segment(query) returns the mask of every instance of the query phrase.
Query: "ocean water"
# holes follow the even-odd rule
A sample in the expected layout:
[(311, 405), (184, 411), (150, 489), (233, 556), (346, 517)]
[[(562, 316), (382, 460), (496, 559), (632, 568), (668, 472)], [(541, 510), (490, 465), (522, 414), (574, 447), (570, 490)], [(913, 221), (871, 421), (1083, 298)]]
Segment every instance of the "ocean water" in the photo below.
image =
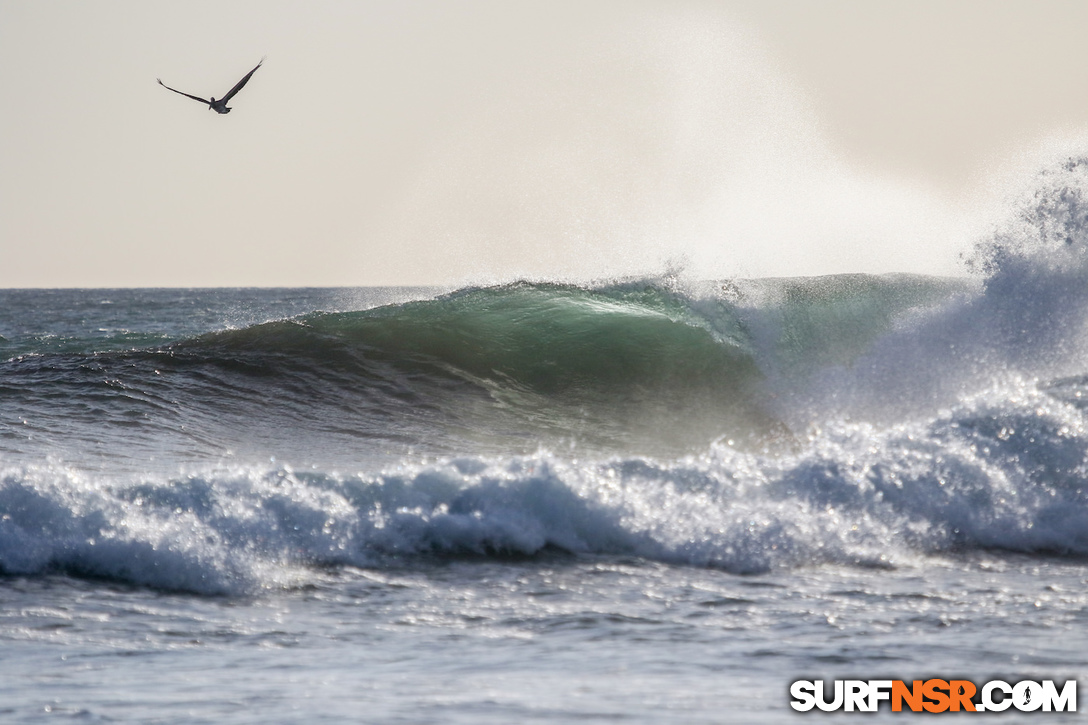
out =
[[(542, 280), (457, 289), (0, 290), (0, 720), (103, 722), (775, 723), (809, 718), (790, 709), (789, 684), (796, 679), (1086, 679), (1088, 633), (1088, 160), (1074, 159), (1040, 174), (1033, 188), (976, 248), (963, 279), (901, 275), (704, 281), (677, 275), (576, 284)], [(1076, 714), (1035, 714), (1036, 720), (1072, 721)], [(912, 719), (884, 708), (873, 720)]]

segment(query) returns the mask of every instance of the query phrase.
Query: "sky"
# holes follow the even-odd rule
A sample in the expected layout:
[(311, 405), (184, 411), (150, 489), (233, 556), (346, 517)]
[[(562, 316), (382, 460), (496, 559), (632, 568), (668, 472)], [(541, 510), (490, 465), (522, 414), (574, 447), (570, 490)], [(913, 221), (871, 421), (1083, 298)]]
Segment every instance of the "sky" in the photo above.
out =
[[(519, 278), (580, 281), (678, 270), (697, 278), (812, 275), (845, 272), (963, 274), (962, 254), (995, 223), (1012, 188), (1048, 158), (1088, 147), (1088, 4), (1077, 0), (820, 0), (546, 0), (186, 0), (0, 0), (0, 287), (337, 286), (495, 283)], [(158, 86), (154, 79), (195, 95), (220, 97), (264, 56), (265, 63), (223, 116)]]

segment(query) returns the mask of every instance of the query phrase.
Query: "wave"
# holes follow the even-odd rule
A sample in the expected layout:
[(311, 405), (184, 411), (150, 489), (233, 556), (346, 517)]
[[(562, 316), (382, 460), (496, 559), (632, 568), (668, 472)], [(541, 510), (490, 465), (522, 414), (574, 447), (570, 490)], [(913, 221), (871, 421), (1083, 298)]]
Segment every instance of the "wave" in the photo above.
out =
[[(567, 442), (592, 450), (665, 453), (697, 449), (718, 438), (755, 448), (791, 439), (768, 381), (803, 364), (810, 369), (855, 358), (900, 316), (920, 305), (936, 304), (964, 286), (961, 282), (902, 276), (874, 277), (855, 275), (811, 280), (762, 280), (682, 286), (668, 280), (641, 280), (595, 287), (523, 282), (488, 288), (469, 288), (440, 297), (352, 312), (318, 313), (211, 333), (155, 348), (84, 353), (46, 352), (19, 356), (2, 365), (5, 390), (26, 408), (21, 419), (38, 421), (40, 440), (70, 439), (74, 428), (93, 441), (114, 429), (132, 445), (161, 449), (163, 436), (173, 436), (178, 455), (185, 449), (244, 445), (237, 432), (277, 450), (303, 439), (323, 450), (366, 442), (419, 447), (441, 454), (462, 451), (466, 442), (496, 450), (530, 451)], [(25, 430), (15, 429), (8, 436), (23, 441)], [(255, 431), (253, 421), (277, 421)]]
[(886, 426), (902, 420), (929, 419), (954, 404), (1004, 381), (1013, 389), (1018, 379), (1033, 379), (1043, 385), (1052, 380), (1082, 374), (1088, 346), (1088, 158), (1073, 158), (1055, 167), (1046, 169), (1011, 202), (1008, 218), (996, 223), (994, 233), (977, 244), (966, 262), (979, 276), (976, 283), (948, 296), (940, 304), (921, 307), (891, 323), (848, 363), (808, 368), (803, 380), (787, 380), (789, 407), (775, 411), (793, 428), (829, 420), (864, 420)]
[(376, 566), (437, 556), (534, 556), (548, 549), (595, 555), (619, 554), (745, 573), (821, 563), (894, 567), (934, 553), (995, 549), (1088, 556), (1088, 372), (1084, 366), (1088, 309), (1088, 159), (1074, 159), (1042, 174), (1003, 225), (972, 254), (978, 280), (851, 275), (824, 278), (687, 283), (668, 278), (584, 286), (521, 282), (350, 312), (316, 313), (200, 335), (147, 349), (22, 354), (0, 364), (0, 572), (32, 575), (58, 570), (197, 592), (243, 592), (309, 581), (316, 566)]
[(927, 424), (876, 431), (860, 424), (827, 431), (800, 453), (770, 458), (718, 444), (703, 454), (666, 462), (645, 458), (616, 458), (586, 465), (549, 453), (509, 458), (468, 456), (425, 464), (404, 464), (375, 474), (343, 475), (277, 466), (209, 470), (169, 479), (120, 482), (54, 464), (6, 469), (0, 479), (0, 573), (28, 576), (58, 571), (194, 592), (235, 594), (305, 584), (327, 566), (384, 567), (449, 556), (533, 556), (552, 550), (583, 554), (635, 556), (677, 564), (715, 567), (740, 573), (828, 563), (870, 567), (910, 566), (918, 556), (985, 549), (1088, 556), (1088, 489), (1084, 486), (1088, 436), (1080, 410), (1025, 383), (1015, 404), (1006, 396), (982, 396)]

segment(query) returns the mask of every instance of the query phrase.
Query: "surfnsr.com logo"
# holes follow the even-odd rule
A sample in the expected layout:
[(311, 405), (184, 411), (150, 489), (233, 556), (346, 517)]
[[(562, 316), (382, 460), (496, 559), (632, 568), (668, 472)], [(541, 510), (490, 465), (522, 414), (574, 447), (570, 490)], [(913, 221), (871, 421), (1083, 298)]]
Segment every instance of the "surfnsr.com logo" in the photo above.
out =
[(816, 709), (827, 712), (842, 710), (848, 712), (876, 712), (882, 702), (888, 702), (893, 712), (1001, 712), (1011, 708), (1023, 712), (1077, 712), (1077, 680), (1065, 681), (1060, 690), (1053, 680), (1030, 681), (1026, 680), (1013, 684), (1000, 680), (992, 680), (979, 687), (968, 680), (913, 680), (909, 685), (901, 680), (835, 680), (830, 688), (823, 681), (797, 680), (790, 686), (791, 706), (794, 710), (806, 712)]

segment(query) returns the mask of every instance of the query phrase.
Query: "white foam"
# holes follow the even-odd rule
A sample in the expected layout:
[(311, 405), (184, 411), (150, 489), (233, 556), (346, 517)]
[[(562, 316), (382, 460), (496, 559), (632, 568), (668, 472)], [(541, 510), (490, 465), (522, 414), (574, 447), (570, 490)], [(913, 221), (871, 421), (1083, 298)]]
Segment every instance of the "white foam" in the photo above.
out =
[(1083, 485), (1088, 435), (1079, 410), (1039, 392), (1027, 382), (969, 400), (927, 423), (881, 429), (865, 424), (841, 425), (816, 433), (798, 454), (762, 457), (717, 445), (701, 455), (670, 462), (633, 458), (581, 463), (549, 453), (507, 459), (467, 458), (404, 466), (371, 475), (297, 474), (286, 468), (216, 470), (162, 481), (124, 482), (91, 477), (56, 464), (5, 470), (0, 482), (0, 567), (9, 574), (36, 574), (57, 569), (165, 588), (228, 594), (303, 583), (314, 566), (383, 566), (393, 557), (533, 555), (550, 546), (576, 553), (636, 555), (662, 561), (746, 572), (829, 563), (890, 566), (935, 552), (994, 547), (1016, 551), (1088, 554), (1088, 496)]

